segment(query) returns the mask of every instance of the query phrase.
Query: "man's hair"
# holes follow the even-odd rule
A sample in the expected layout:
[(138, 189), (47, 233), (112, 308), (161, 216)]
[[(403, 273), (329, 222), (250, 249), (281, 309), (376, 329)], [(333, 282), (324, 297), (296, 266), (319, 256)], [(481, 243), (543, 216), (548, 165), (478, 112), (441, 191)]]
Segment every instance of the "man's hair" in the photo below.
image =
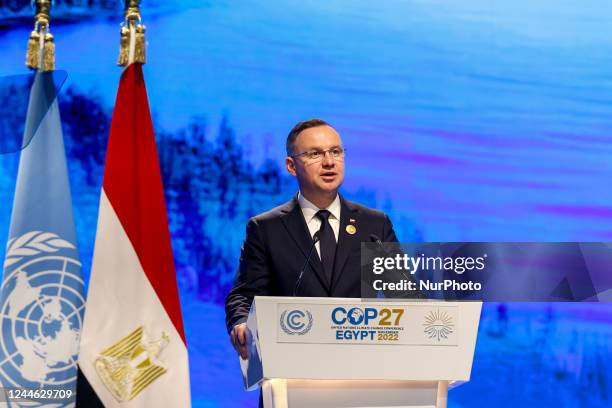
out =
[(295, 153), (294, 148), (295, 141), (298, 135), (303, 131), (310, 128), (321, 126), (331, 126), (325, 120), (315, 118), (297, 123), (291, 130), (287, 136), (286, 145), (286, 150), (288, 157)]

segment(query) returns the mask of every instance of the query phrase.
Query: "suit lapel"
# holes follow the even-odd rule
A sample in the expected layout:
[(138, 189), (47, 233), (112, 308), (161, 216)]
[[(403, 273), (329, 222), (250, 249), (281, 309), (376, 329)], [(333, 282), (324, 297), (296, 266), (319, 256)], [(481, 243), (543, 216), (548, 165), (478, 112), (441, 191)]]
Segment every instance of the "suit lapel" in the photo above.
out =
[[(344, 200), (341, 195), (341, 203), (340, 226), (338, 236), (338, 240), (335, 259), (334, 271), (330, 293), (332, 293), (340, 280), (344, 270), (344, 266), (352, 249), (360, 244), (358, 229), (359, 227), (358, 210)], [(347, 230), (347, 225), (352, 225), (356, 228), (354, 233), (350, 234)]]
[[(281, 217), (282, 222), (290, 235), (304, 256), (300, 261), (300, 268), (306, 259), (312, 240), (301, 209), (295, 196), (294, 199), (288, 203), (283, 210), (284, 213)], [(312, 269), (323, 287), (329, 294), (330, 290), (326, 281), (322, 264), (315, 248), (312, 253), (309, 262)]]

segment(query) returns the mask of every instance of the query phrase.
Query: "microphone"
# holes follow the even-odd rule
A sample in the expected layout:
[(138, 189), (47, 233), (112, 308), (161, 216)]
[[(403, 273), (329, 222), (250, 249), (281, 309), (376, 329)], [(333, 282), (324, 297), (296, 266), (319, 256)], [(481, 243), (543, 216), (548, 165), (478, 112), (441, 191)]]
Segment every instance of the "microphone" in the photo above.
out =
[(313, 240), (310, 247), (304, 264), (300, 271), (300, 273), (296, 282), (293, 292), (293, 296), (296, 296), (298, 290), (300, 285), (303, 278), (304, 273), (307, 267), (316, 243), (320, 240), (319, 235), (319, 229), (313, 236)]
[[(385, 256), (389, 256), (393, 257), (395, 254), (390, 250), (385, 248), (382, 241), (381, 240), (376, 234), (370, 234), (370, 240), (375, 243), (376, 243), (377, 246), (379, 251), (384, 252)], [(402, 276), (402, 277), (408, 281), (414, 281), (414, 279), (407, 276), (404, 271), (400, 269), (399, 272)], [(416, 296), (418, 298), (424, 298), (423, 294), (419, 291), (417, 291)]]
[(380, 250), (386, 254), (388, 255), (389, 253), (390, 252), (386, 249), (385, 249), (383, 244), (380, 238), (375, 234), (370, 234), (370, 239), (371, 241), (376, 243), (379, 250)]

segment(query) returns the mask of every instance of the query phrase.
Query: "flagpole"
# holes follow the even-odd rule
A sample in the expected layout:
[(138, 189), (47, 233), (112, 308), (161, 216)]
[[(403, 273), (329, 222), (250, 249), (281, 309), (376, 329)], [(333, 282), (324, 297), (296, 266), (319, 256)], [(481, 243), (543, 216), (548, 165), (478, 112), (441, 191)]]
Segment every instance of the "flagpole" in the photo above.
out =
[[(155, 138), (142, 67), (145, 62), (145, 41), (138, 0), (127, 0), (124, 4), (124, 20), (121, 26), (120, 49), (118, 64), (123, 67), (111, 123), (98, 214), (98, 221), (79, 356), (80, 373), (76, 406), (94, 406), (143, 408), (154, 407), (191, 407), (188, 356), (162, 181)], [(144, 357), (149, 363), (142, 364)]]
[[(62, 127), (57, 99), (58, 86), (53, 73), (55, 66), (53, 37), (49, 31), (50, 12), (52, 4), (50, 0), (38, 0), (32, 3), (35, 8), (34, 29), (30, 34), (26, 56), (26, 66), (36, 72), (29, 87), (28, 106), (23, 131), (23, 143), (20, 155), (12, 209), (7, 249), (4, 258), (0, 288), (0, 307), (2, 324), (0, 328), (0, 360), (4, 366), (0, 373), (0, 384), (7, 390), (32, 390), (28, 395), (2, 392), (5, 397), (1, 406), (35, 405), (74, 406), (77, 381), (77, 362), (79, 351), (79, 338), (84, 314), (85, 300), (80, 258), (78, 249)], [(28, 316), (27, 323), (21, 316)]]

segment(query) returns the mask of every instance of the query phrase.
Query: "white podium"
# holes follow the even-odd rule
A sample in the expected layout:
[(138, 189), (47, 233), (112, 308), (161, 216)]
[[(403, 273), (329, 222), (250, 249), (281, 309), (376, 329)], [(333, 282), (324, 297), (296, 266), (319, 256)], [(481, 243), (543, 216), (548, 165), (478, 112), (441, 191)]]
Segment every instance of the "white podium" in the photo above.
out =
[(469, 381), (482, 302), (407, 301), (369, 300), (333, 298), (255, 297), (247, 322), (249, 359), (240, 361), (245, 387), (249, 391), (261, 387), (265, 408), (412, 407), (446, 407), (448, 388)]

